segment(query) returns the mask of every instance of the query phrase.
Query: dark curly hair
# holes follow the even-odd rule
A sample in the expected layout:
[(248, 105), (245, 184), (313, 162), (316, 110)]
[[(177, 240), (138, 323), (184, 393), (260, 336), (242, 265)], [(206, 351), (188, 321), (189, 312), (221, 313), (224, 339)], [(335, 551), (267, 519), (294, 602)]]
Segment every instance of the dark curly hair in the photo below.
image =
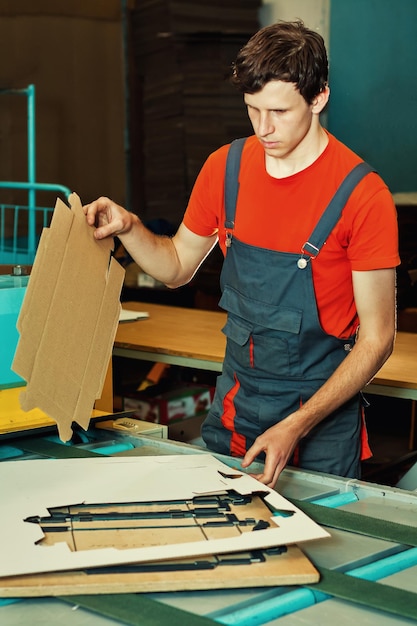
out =
[(270, 81), (277, 80), (294, 83), (306, 101), (311, 104), (316, 96), (326, 88), (328, 79), (328, 60), (325, 44), (321, 35), (305, 26), (301, 19), (293, 22), (281, 21), (263, 28), (253, 35), (244, 47), (240, 50), (232, 67), (231, 83), (241, 92), (253, 94), (261, 90)]

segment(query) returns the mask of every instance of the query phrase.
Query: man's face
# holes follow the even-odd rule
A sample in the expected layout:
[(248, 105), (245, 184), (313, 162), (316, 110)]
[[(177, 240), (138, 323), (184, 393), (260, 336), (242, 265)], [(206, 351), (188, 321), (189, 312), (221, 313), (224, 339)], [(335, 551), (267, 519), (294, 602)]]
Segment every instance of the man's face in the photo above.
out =
[(293, 83), (278, 81), (271, 81), (264, 86), (262, 90), (254, 94), (245, 94), (244, 99), (253, 128), (255, 134), (264, 148), (266, 154), (271, 157), (284, 158), (301, 149), (311, 129), (316, 104), (308, 104)]

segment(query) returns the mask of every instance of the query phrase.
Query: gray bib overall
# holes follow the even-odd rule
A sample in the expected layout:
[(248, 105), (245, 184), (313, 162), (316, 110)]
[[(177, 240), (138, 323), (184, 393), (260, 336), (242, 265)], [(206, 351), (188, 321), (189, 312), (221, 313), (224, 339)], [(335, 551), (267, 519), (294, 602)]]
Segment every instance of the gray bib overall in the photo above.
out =
[[(243, 243), (233, 236), (240, 158), (244, 138), (231, 143), (226, 170), (226, 213), (227, 251), (220, 278), (222, 294), (219, 305), (229, 313), (224, 330), (227, 340), (226, 351), (222, 374), (217, 379), (215, 399), (202, 428), (202, 436), (209, 449), (226, 455), (243, 456), (259, 434), (295, 411), (313, 395), (331, 375), (352, 348), (355, 338), (340, 339), (323, 331), (319, 321), (312, 277), (311, 263), (339, 219), (346, 202), (355, 186), (372, 168), (365, 163), (359, 164), (348, 174), (323, 214), (307, 242), (300, 242), (301, 254), (275, 251)], [(350, 477), (360, 477), (360, 463), (362, 415), (359, 394), (320, 423), (300, 442), (291, 463), (303, 468)]]

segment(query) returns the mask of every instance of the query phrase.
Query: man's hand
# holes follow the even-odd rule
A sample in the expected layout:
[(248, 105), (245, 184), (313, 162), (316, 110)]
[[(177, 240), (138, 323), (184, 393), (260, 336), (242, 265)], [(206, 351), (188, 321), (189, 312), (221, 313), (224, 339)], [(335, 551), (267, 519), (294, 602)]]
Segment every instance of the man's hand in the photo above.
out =
[(106, 197), (100, 197), (100, 198), (84, 206), (83, 209), (87, 219), (88, 224), (97, 228), (94, 233), (95, 239), (103, 239), (110, 236), (116, 236), (130, 231), (134, 222), (135, 216), (122, 207)]
[(287, 418), (268, 429), (257, 438), (252, 446), (247, 452), (241, 464), (242, 467), (248, 467), (262, 451), (266, 456), (263, 474), (250, 474), (255, 478), (270, 488), (274, 488), (280, 474), (287, 464), (299, 440), (299, 436), (291, 424), (291, 420)]

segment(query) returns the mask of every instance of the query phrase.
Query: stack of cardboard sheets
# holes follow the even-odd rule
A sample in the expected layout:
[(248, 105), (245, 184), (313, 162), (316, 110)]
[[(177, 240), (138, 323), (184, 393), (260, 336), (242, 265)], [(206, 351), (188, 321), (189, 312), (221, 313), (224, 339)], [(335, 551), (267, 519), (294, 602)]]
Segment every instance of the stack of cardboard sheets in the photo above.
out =
[(135, 62), (132, 84), (140, 84), (142, 116), (144, 183), (147, 217), (163, 217), (178, 225), (196, 176), (209, 153), (238, 136), (250, 134), (251, 130), (241, 95), (229, 83), (230, 68), (237, 52), (259, 27), (257, 16), (261, 1), (249, 0), (243, 4), (237, 0), (206, 2), (175, 2), (168, 0), (139, 0), (131, 13), (131, 37)]

